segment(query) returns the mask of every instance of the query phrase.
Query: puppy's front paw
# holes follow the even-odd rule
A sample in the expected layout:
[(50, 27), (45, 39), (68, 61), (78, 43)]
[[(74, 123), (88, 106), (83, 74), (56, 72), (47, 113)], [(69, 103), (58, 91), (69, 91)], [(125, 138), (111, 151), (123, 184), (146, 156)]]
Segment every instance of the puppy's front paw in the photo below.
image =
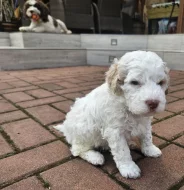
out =
[(20, 27), (19, 30), (21, 32), (26, 32), (27, 30), (27, 28), (25, 27)]
[(159, 157), (163, 154), (162, 153), (161, 150), (154, 145), (150, 145), (152, 146), (143, 147), (142, 149), (142, 153), (146, 156), (151, 157), (156, 157), (154, 158)]
[(140, 177), (141, 171), (137, 165), (136, 166), (135, 162), (131, 161), (132, 162), (129, 162), (120, 166), (119, 169), (120, 174), (124, 177), (127, 178), (131, 178), (135, 179), (139, 177)]

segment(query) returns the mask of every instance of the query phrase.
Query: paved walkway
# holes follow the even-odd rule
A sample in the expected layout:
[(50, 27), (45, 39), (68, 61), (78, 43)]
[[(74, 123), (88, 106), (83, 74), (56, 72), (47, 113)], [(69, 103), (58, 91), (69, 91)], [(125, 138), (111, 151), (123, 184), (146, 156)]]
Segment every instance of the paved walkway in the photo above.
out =
[(142, 178), (135, 180), (127, 180), (121, 177), (116, 168), (109, 153), (105, 153), (106, 162), (103, 167), (95, 167), (78, 158), (73, 158), (70, 153), (69, 149), (62, 135), (53, 130), (52, 126), (63, 121), (66, 113), (76, 97), (81, 97), (99, 85), (104, 82), (104, 72), (108, 69), (105, 67), (77, 67), (75, 68), (66, 68), (42, 70), (7, 72), (0, 72), (0, 189), (9, 190), (41, 190), (45, 189), (60, 190), (116, 190), (125, 189), (148, 190), (164, 190), (168, 189), (175, 190), (179, 189), (184, 190), (184, 88), (184, 72), (171, 71), (171, 86), (167, 97), (168, 103), (166, 111), (160, 114), (156, 115), (153, 121), (153, 132), (155, 144), (161, 148), (163, 152), (163, 156), (157, 159), (145, 158), (138, 149), (131, 152), (133, 157), (142, 170)]

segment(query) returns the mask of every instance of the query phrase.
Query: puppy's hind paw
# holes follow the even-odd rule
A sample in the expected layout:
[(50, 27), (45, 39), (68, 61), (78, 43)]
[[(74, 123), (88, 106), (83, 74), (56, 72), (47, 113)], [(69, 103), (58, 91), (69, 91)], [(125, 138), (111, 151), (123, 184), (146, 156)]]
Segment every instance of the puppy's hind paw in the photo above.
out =
[(130, 162), (129, 162), (120, 166), (119, 169), (120, 174), (124, 177), (127, 178), (131, 178), (135, 179), (139, 177), (140, 177), (141, 171), (137, 165), (132, 161)]
[(69, 30), (65, 33), (68, 34), (72, 34), (72, 32), (73, 31)]
[(88, 151), (82, 153), (81, 152), (79, 156), (90, 163), (94, 165), (103, 165), (105, 160), (104, 161), (104, 157), (100, 152), (92, 150), (88, 150)]

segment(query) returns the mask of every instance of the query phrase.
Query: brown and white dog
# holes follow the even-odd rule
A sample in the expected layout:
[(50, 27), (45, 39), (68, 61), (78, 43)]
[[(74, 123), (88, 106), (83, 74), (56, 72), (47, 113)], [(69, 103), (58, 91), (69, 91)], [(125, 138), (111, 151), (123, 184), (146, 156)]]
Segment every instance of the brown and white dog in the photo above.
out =
[(64, 33), (69, 34), (73, 33), (69, 30), (67, 28), (65, 24), (65, 23), (58, 19), (53, 18), (49, 13), (49, 11), (47, 7), (44, 3), (39, 0), (27, 0), (24, 5), (24, 12), (27, 18), (31, 19), (31, 23), (30, 26), (25, 27), (21, 27), (20, 26), (19, 31), (24, 32), (44, 32), (59, 33)]

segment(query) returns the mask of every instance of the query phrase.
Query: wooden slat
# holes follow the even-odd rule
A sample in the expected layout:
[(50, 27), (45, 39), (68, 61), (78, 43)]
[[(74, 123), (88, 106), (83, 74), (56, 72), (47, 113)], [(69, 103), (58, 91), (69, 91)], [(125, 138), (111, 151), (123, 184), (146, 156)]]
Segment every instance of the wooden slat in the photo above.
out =
[(180, 1), (180, 7), (178, 20), (177, 29), (177, 33), (184, 33), (184, 1), (182, 1), (184, 0)]
[[(171, 6), (166, 8), (164, 7), (156, 8), (148, 9), (148, 18), (150, 19), (165, 18), (169, 18), (171, 13), (172, 7), (173, 6)], [(178, 6), (175, 6), (175, 7), (172, 17), (178, 17), (179, 15), (179, 10)]]

